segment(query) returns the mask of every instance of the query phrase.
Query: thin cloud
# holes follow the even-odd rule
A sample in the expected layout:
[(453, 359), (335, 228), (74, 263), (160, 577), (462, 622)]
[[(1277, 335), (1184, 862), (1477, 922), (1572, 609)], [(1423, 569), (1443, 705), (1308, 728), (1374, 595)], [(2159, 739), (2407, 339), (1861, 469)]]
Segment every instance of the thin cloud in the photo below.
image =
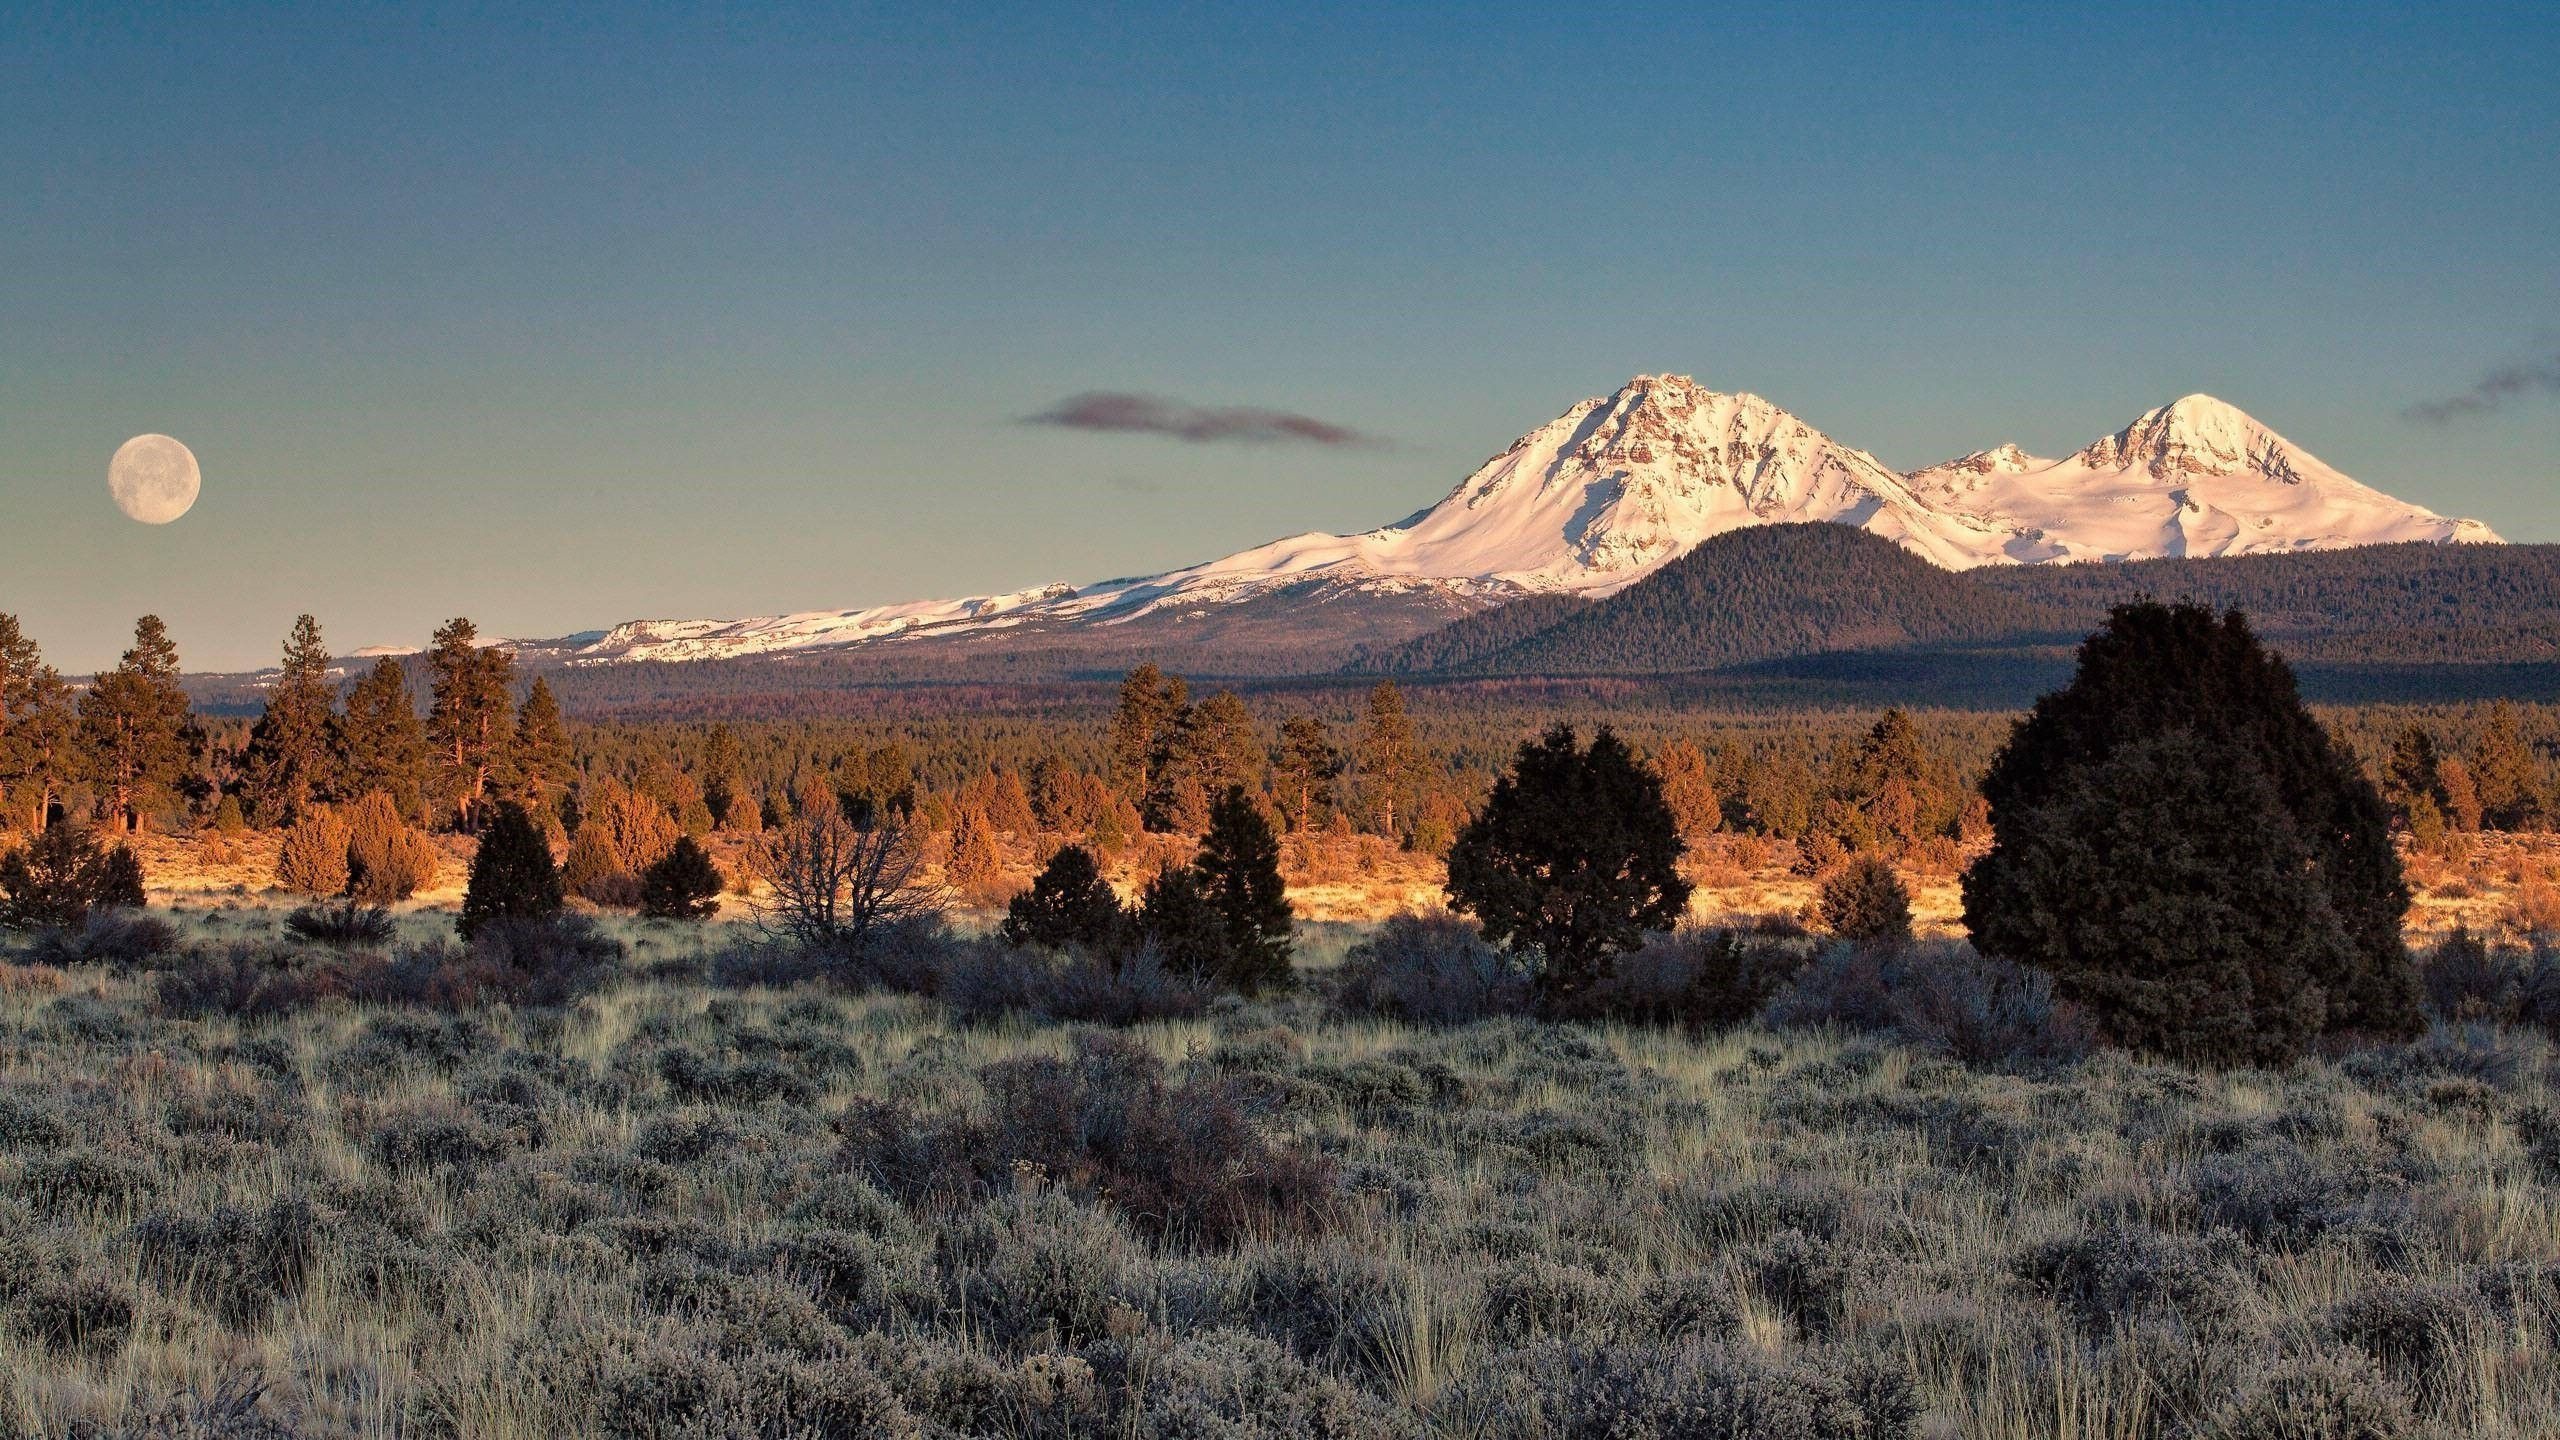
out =
[(1197, 407), (1166, 399), (1124, 392), (1087, 392), (1070, 397), (1045, 412), (1025, 418), (1024, 423), (1090, 431), (1153, 434), (1194, 442), (1305, 443), (1331, 447), (1367, 446), (1381, 443), (1360, 431), (1294, 412), (1258, 407)]
[(2543, 396), (2560, 396), (2560, 351), (2493, 370), (2472, 387), (2454, 395), (2413, 404), (2405, 412), (2410, 419), (2441, 425), (2461, 417), (2494, 412), (2514, 400)]

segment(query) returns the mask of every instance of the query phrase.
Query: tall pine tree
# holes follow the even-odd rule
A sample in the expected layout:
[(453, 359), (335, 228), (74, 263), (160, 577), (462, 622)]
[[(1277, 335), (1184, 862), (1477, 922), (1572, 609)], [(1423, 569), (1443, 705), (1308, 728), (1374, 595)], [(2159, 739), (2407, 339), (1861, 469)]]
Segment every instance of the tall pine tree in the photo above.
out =
[(136, 624), (135, 641), (115, 669), (100, 676), (79, 702), (80, 735), (92, 781), (98, 788), (106, 817), (121, 831), (137, 831), (147, 817), (175, 802), (198, 743), (190, 703), (178, 683), (179, 655), (160, 618), (146, 615)]
[(1247, 994), (1288, 981), (1294, 920), (1279, 867), (1280, 847), (1272, 828), (1242, 786), (1229, 786), (1212, 807), (1206, 835), (1194, 864), (1200, 875), (1202, 891), (1223, 922), (1228, 938), (1228, 959), (1220, 978), (1228, 987)]
[(466, 618), (455, 618), (437, 631), (427, 657), (432, 677), (432, 700), (427, 722), (434, 790), (458, 829), (468, 832), (478, 825), (492, 782), (501, 772), (513, 734), (511, 693), (515, 677), (515, 655), (501, 646), (480, 646), (475, 625)]
[(0, 830), (13, 826), (40, 834), (46, 827), (52, 807), (76, 775), (76, 719), (70, 687), (51, 666), (44, 664), (37, 642), (24, 634), (15, 615), (0, 614)]
[(264, 712), (252, 730), (243, 762), (244, 778), (254, 820), (270, 828), (290, 823), (316, 798), (333, 792), (336, 777), (335, 688), (328, 675), (332, 661), (316, 618), (306, 613), (298, 618), (284, 647), (281, 674), (268, 696)]
[(340, 728), (339, 795), (352, 799), (376, 791), (389, 795), (401, 815), (422, 820), (427, 740), (401, 660), (385, 656), (350, 690)]
[(1115, 780), (1132, 800), (1143, 806), (1154, 791), (1158, 769), (1177, 719), (1188, 706), (1188, 687), (1179, 676), (1167, 677), (1150, 662), (1133, 669), (1124, 679), (1108, 739)]
[(517, 714), (509, 761), (510, 789), (519, 802), (537, 817), (555, 814), (561, 796), (566, 793), (573, 771), (573, 754), (557, 702), (545, 678), (537, 676)]
[(1392, 839), (1401, 838), (1401, 824), (1410, 816), (1418, 781), (1418, 750), (1413, 725), (1405, 710), (1400, 690), (1390, 681), (1381, 681), (1370, 691), (1354, 746), (1354, 759), (1360, 782), (1360, 791), (1378, 833)]
[(2483, 823), (2490, 829), (2508, 831), (2531, 829), (2542, 819), (2541, 780), (2515, 705), (2502, 699), (2494, 705), (2470, 765), (2471, 778), (2483, 815)]
[(1344, 760), (1323, 719), (1313, 715), (1290, 716), (1282, 724), (1276, 779), (1292, 828), (1303, 831), (1313, 826), (1320, 811), (1333, 803), (1333, 782), (1342, 772)]

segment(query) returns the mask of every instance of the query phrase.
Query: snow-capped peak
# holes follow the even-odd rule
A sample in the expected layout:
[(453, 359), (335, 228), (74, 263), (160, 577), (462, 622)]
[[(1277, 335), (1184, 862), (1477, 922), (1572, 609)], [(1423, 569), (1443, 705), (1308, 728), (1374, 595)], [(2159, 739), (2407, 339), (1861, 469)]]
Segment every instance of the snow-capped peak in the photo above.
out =
[(1609, 593), (1629, 585), (1714, 535), (1750, 525), (1834, 521), (1878, 533), (1945, 567), (2333, 548), (2396, 541), (2496, 541), (2485, 525), (2443, 517), (2356, 484), (2227, 403), (2195, 394), (2157, 408), (2064, 460), (2042, 460), (2009, 443), (1903, 476), (1756, 394), (1715, 392), (1682, 374), (1647, 374), (1569, 408), (1484, 463), (1438, 503), (1386, 527), (1353, 535), (1303, 533), (1164, 575), (985, 597), (739, 621), (633, 621), (585, 648), (584, 659), (694, 659), (1046, 624), (1108, 624), (1274, 594), (1337, 596), (1347, 591), (1475, 604), (1536, 592)]

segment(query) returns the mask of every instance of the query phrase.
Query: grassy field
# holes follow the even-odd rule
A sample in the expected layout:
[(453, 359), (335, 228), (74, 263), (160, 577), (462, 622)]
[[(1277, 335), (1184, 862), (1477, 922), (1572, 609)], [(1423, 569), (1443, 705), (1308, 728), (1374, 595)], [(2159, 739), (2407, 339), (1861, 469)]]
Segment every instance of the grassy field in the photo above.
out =
[[(0, 1435), (821, 1436), (2283, 1437), (2560, 1434), (2560, 1058), (2537, 1032), (2469, 1026), (2269, 1073), (2204, 1074), (2108, 1054), (2060, 1066), (1972, 1066), (1882, 1038), (1750, 1028), (1722, 1035), (1502, 1020), (1438, 1029), (1342, 1015), (1318, 975), (1300, 994), (1107, 1033), (1029, 1020), (962, 1028), (935, 1001), (814, 989), (721, 991), (704, 982), (697, 933), (631, 924), (625, 978), (565, 1008), (449, 1012), (329, 1001), (259, 1022), (162, 1014), (149, 974), (0, 965)], [(194, 916), (198, 939), (285, 949), (271, 911)]]

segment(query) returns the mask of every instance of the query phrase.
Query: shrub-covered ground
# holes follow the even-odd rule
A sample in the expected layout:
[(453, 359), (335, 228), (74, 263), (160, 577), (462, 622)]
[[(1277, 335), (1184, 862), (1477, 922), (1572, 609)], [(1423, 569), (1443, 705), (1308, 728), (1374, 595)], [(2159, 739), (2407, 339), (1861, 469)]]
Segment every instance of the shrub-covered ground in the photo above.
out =
[[(2531, 1436), (2560, 1426), (2560, 1054), (2528, 1028), (2442, 1026), (2418, 1043), (2227, 1075), (2010, 1045), (1981, 1058), (1830, 1029), (1718, 1033), (1500, 1018), (1439, 1025), (1349, 1015), (1319, 974), (1299, 994), (1105, 1031), (1017, 1017), (961, 1025), (940, 1000), (818, 987), (714, 989), (683, 931), (652, 928), (606, 986), (558, 1008), (380, 1003), (321, 992), (244, 1021), (149, 973), (55, 951), (55, 966), (0, 966), (0, 1435), (908, 1436), (2237, 1437)], [(286, 953), (273, 921), (232, 921), (229, 940)]]

